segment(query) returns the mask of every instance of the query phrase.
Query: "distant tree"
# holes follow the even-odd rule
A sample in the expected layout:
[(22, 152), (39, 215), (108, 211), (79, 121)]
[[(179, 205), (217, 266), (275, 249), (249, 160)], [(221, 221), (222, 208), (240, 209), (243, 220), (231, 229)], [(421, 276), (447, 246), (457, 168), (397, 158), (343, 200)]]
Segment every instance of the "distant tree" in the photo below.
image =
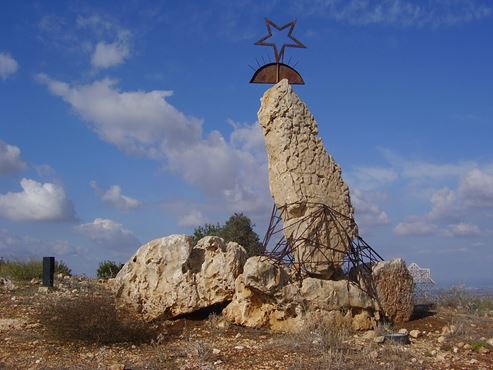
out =
[(101, 279), (105, 279), (114, 278), (122, 268), (124, 264), (113, 262), (115, 261), (106, 260), (101, 262), (100, 261), (97, 271), (97, 277)]
[(260, 242), (258, 234), (253, 229), (254, 225), (248, 217), (242, 213), (234, 213), (226, 222), (222, 227), (219, 223), (215, 225), (211, 224), (207, 224), (198, 227), (194, 230), (193, 241), (195, 245), (199, 240), (205, 236), (212, 235), (222, 237), (227, 242), (231, 241), (236, 242), (245, 248), (249, 257), (262, 254), (264, 250), (262, 243)]
[(194, 230), (193, 239), (193, 245), (196, 245), (199, 240), (206, 236), (220, 236), (221, 230), (222, 228), (219, 223), (215, 224), (206, 224), (203, 226), (199, 226)]

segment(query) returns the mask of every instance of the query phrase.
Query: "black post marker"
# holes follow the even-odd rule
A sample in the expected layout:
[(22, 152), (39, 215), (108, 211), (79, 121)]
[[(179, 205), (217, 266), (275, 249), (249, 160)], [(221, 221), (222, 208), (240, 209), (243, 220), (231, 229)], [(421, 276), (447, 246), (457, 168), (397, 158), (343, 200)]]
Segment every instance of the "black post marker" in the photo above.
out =
[(55, 257), (43, 257), (43, 286), (52, 288), (53, 286), (54, 281), (55, 263)]

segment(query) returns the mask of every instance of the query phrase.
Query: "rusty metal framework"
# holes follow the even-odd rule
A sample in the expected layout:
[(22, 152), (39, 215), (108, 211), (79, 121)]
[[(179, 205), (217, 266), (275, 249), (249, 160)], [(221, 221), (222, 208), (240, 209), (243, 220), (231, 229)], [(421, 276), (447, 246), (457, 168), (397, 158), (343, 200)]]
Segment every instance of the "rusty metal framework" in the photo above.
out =
[[(289, 267), (300, 280), (306, 273), (302, 262), (296, 262), (295, 257), (297, 248), (304, 244), (308, 244), (323, 255), (328, 250), (339, 252), (344, 257), (339, 261), (328, 260), (319, 262), (321, 264), (329, 264), (336, 263), (342, 265), (342, 272), (350, 277), (349, 273), (353, 268), (362, 269), (371, 275), (371, 265), (383, 259), (363, 238), (359, 237), (352, 239), (340, 221), (349, 218), (325, 204), (319, 203), (303, 202), (304, 205), (309, 205), (314, 208), (313, 212), (304, 217), (299, 218), (295, 223), (285, 227), (282, 221), (284, 212), (291, 206), (299, 206), (301, 202), (283, 205), (279, 210), (274, 203), (269, 225), (263, 240), (264, 256), (274, 263)], [(289, 227), (295, 227), (302, 224), (314, 225), (315, 221), (318, 226), (325, 229), (335, 228), (341, 239), (346, 241), (348, 248), (342, 251), (320, 243), (317, 237), (317, 233), (309, 232), (305, 230), (300, 232), (295, 240), (286, 240), (284, 231)]]
[[(284, 56), (286, 47), (301, 48), (306, 48), (306, 46), (293, 36), (293, 31), (296, 24), (295, 20), (289, 22), (282, 26), (277, 25), (266, 17), (265, 21), (268, 33), (254, 44), (256, 45), (273, 47), (275, 62), (262, 65), (256, 70), (249, 83), (256, 83), (271, 84), (276, 83), (285, 78), (287, 79), (290, 84), (304, 84), (304, 81), (300, 74), (292, 67), (284, 63)], [(276, 43), (267, 41), (273, 36), (272, 31), (274, 27), (277, 31), (281, 31), (289, 27), (288, 37), (290, 38), (292, 42), (282, 44), (279, 50)]]

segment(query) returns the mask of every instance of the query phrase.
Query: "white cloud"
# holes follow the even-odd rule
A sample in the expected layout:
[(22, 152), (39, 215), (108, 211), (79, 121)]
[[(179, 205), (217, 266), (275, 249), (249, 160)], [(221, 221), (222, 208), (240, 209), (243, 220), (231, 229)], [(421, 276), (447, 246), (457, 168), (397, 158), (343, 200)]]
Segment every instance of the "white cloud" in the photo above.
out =
[(203, 224), (207, 221), (201, 211), (197, 210), (191, 210), (191, 211), (179, 219), (178, 224), (179, 226), (186, 227), (195, 227)]
[(141, 205), (141, 202), (138, 200), (122, 194), (121, 186), (117, 185), (113, 185), (105, 192), (100, 190), (95, 181), (91, 181), (91, 186), (95, 191), (98, 196), (105, 202), (115, 208), (123, 210), (127, 210), (135, 208)]
[(27, 236), (20, 236), (12, 233), (4, 229), (0, 229), (0, 256), (6, 258), (20, 259), (38, 257), (49, 255), (54, 255), (58, 258), (72, 255), (72, 256), (80, 254), (81, 250), (80, 248), (73, 245), (69, 242), (65, 240), (45, 241)]
[(419, 217), (413, 216), (396, 226), (394, 230), (395, 234), (400, 235), (429, 235), (433, 234), (450, 237), (461, 236), (477, 236), (482, 233), (479, 226), (458, 220), (470, 217), (476, 213), (478, 208), (493, 208), (493, 176), (484, 170), (476, 168), (464, 174), (460, 179), (458, 190), (452, 190), (445, 187), (434, 192), (431, 196), (431, 208), (429, 212)]
[(439, 220), (449, 218), (455, 218), (458, 211), (456, 208), (457, 206), (457, 197), (454, 191), (453, 191), (448, 188), (443, 188), (432, 194), (431, 199), (432, 208), (427, 217), (432, 220)]
[(102, 41), (98, 42), (95, 47), (91, 59), (91, 64), (94, 68), (99, 69), (104, 69), (118, 65), (124, 62), (125, 59), (129, 57), (130, 51), (129, 36), (128, 32), (122, 32), (118, 37), (116, 41), (109, 43)]
[(381, 225), (385, 225), (390, 223), (389, 217), (386, 212), (380, 209), (374, 198), (373, 194), (369, 192), (365, 192), (358, 189), (353, 188), (351, 191), (351, 197), (352, 203), (355, 209), (355, 215), (359, 226), (361, 227)]
[(367, 190), (377, 188), (379, 188), (384, 185), (390, 184), (398, 179), (398, 173), (394, 168), (378, 167), (373, 166), (371, 167), (362, 166), (358, 166), (348, 173), (348, 181), (355, 184), (358, 188)]
[(458, 224), (454, 224), (448, 225), (446, 232), (446, 235), (453, 237), (456, 236), (473, 236), (480, 235), (480, 229), (477, 225), (465, 223), (456, 223)]
[(310, 1), (297, 1), (295, 6), (297, 11), (323, 17), (356, 25), (366, 25), (373, 24), (394, 25), (404, 27), (414, 26), (418, 27), (429, 26), (433, 27), (440, 26), (449, 26), (471, 22), (491, 17), (493, 13), (493, 7), (487, 1), (475, 0), (453, 1), (432, 0), (425, 2), (419, 2), (407, 0), (351, 0), (347, 1), (337, 0), (330, 0)]
[(473, 161), (462, 161), (454, 163), (435, 163), (423, 160), (416, 160), (404, 158), (401, 156), (388, 149), (380, 148), (380, 150), (385, 158), (399, 174), (401, 177), (417, 180), (422, 180), (435, 181), (440, 179), (455, 178), (462, 175), (473, 168), (477, 167), (477, 163)]
[(90, 223), (82, 224), (76, 227), (78, 230), (87, 237), (95, 242), (102, 247), (120, 251), (137, 249), (140, 243), (136, 236), (130, 231), (126, 229), (120, 224), (109, 219), (97, 218)]
[(465, 174), (461, 179), (458, 191), (460, 196), (462, 197), (466, 205), (476, 208), (486, 208), (493, 207), (493, 174), (481, 170), (477, 168)]
[(17, 146), (11, 145), (6, 143), (0, 139), (0, 175), (17, 172), (24, 169), (26, 167), (26, 163), (21, 159), (21, 150)]
[(64, 100), (77, 112), (102, 139), (130, 153), (147, 155), (151, 158), (165, 161), (169, 170), (179, 172), (185, 180), (207, 195), (225, 200), (232, 210), (241, 210), (245, 212), (256, 212), (268, 210), (272, 202), (268, 190), (266, 159), (263, 155), (258, 154), (261, 134), (257, 124), (249, 125), (233, 125), (233, 131), (228, 140), (218, 131), (213, 131), (205, 136), (202, 130), (202, 120), (187, 116), (168, 103), (166, 99), (172, 95), (171, 91), (156, 90), (148, 92), (140, 91), (123, 92), (118, 89), (115, 81), (106, 79), (94, 82), (88, 85), (72, 86), (66, 83), (54, 80), (42, 74), (37, 77), (42, 83), (46, 84), (50, 91)]
[(412, 217), (406, 221), (399, 223), (394, 229), (394, 233), (399, 236), (427, 236), (435, 234), (437, 231), (437, 226), (431, 223), (427, 220), (422, 218)]
[(67, 221), (74, 220), (75, 214), (72, 202), (68, 199), (62, 186), (51, 183), (41, 183), (28, 179), (23, 178), (20, 183), (23, 191), (10, 193), (0, 194), (0, 215), (9, 219), (19, 221)]
[(10, 76), (14, 74), (18, 69), (18, 64), (16, 60), (8, 53), (4, 52), (0, 52), (0, 79), (1, 77), (4, 81), (5, 80)]

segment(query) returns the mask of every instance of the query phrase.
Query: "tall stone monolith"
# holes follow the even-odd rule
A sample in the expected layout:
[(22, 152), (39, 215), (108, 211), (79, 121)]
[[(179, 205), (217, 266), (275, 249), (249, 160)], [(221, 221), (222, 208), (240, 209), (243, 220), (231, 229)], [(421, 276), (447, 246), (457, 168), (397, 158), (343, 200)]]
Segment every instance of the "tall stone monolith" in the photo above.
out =
[[(350, 241), (358, 235), (357, 226), (354, 220), (348, 187), (342, 179), (340, 167), (326, 150), (318, 133), (317, 123), (307, 107), (295, 93), (286, 80), (282, 80), (264, 93), (258, 115), (259, 122), (263, 130), (268, 158), (269, 186), (277, 208), (283, 210), (282, 215), (285, 238), (291, 245), (296, 263), (302, 264), (303, 269), (312, 274), (329, 278), (340, 268), (343, 258), (350, 246)], [(323, 213), (320, 204), (330, 207), (337, 220)]]

